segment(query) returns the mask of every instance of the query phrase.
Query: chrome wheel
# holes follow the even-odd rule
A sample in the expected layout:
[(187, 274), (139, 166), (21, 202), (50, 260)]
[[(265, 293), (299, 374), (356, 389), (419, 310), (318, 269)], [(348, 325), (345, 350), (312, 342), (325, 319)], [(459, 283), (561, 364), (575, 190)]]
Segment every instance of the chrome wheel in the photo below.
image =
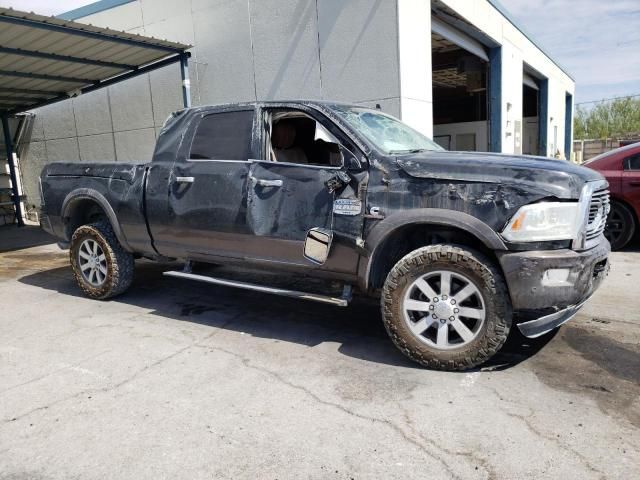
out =
[(81, 244), (78, 251), (78, 264), (83, 277), (89, 284), (95, 287), (99, 287), (103, 285), (107, 277), (107, 266), (106, 257), (100, 245), (94, 239), (86, 239)]
[(446, 270), (437, 270), (426, 274), (417, 279), (407, 288), (403, 301), (402, 307), (406, 324), (415, 337), (432, 348), (446, 350), (460, 347), (467, 344), (475, 339), (480, 331), (485, 321), (486, 315), (484, 299), (478, 287), (468, 278), (461, 274)]

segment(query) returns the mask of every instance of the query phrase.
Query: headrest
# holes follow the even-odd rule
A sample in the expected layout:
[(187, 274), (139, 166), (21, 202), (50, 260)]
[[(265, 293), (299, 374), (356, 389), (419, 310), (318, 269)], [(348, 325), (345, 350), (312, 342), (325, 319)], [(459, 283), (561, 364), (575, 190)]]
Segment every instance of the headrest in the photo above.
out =
[(292, 123), (286, 120), (282, 120), (274, 125), (271, 137), (273, 149), (287, 149), (292, 147), (295, 141), (296, 135), (296, 128)]

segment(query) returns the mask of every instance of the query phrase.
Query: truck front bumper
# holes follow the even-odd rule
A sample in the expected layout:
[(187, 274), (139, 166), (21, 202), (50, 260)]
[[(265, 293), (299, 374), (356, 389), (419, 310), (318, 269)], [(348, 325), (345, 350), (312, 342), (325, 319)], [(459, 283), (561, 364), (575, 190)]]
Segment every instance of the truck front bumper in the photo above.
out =
[(610, 267), (608, 257), (610, 250), (609, 242), (603, 238), (601, 242), (590, 250), (579, 252), (567, 249), (544, 251), (508, 252), (498, 254), (509, 290), (515, 317), (520, 320), (518, 327), (525, 336), (532, 338), (539, 336), (561, 325), (571, 319), (600, 285), (608, 273)]

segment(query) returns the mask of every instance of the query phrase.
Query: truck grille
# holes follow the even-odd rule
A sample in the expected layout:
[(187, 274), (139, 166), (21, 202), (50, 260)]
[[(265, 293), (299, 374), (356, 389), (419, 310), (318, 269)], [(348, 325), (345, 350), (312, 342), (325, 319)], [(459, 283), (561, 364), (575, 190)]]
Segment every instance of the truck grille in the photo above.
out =
[(600, 235), (604, 232), (607, 218), (610, 208), (610, 197), (608, 189), (600, 189), (593, 193), (589, 207), (588, 218), (586, 229), (586, 243), (585, 247), (589, 248), (598, 243)]

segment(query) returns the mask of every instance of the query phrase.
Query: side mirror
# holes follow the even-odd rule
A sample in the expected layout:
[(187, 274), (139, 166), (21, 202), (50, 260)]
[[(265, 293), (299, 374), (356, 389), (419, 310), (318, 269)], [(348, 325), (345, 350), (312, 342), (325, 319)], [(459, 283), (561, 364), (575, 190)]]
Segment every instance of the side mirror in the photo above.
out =
[(358, 171), (362, 170), (362, 165), (354, 153), (353, 153), (348, 149), (342, 145), (339, 145), (340, 151), (342, 154), (344, 167), (348, 170), (353, 171)]
[(306, 237), (304, 247), (304, 257), (314, 263), (320, 265), (324, 264), (328, 257), (332, 242), (333, 234), (330, 230), (316, 227), (309, 230)]

